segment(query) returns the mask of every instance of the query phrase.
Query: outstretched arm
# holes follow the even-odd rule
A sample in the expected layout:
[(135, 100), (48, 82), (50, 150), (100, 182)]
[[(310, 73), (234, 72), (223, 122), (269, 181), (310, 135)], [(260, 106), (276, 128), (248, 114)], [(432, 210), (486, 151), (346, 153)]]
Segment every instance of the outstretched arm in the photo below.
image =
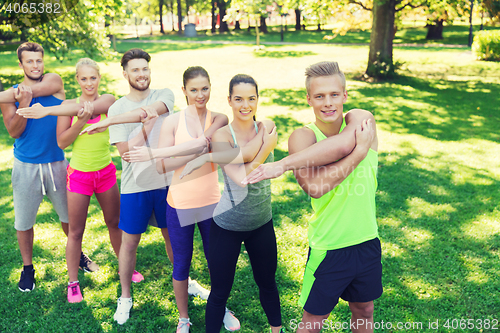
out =
[(161, 101), (156, 101), (150, 105), (138, 108), (128, 112), (119, 115), (111, 116), (104, 120), (98, 123), (92, 125), (84, 129), (80, 134), (86, 133), (91, 134), (102, 132), (112, 125), (118, 124), (146, 122), (151, 120), (169, 111), (166, 105)]
[[(32, 97), (49, 96), (54, 95), (58, 93), (64, 93), (64, 86), (61, 78), (58, 74), (52, 73), (48, 73), (43, 76), (41, 81), (34, 84), (29, 87), (32, 92)], [(23, 87), (28, 87), (21, 83), (17, 88), (13, 89), (9, 89), (0, 93), (0, 103), (15, 103), (17, 100), (15, 96), (15, 90)], [(62, 97), (64, 98), (64, 94)]]
[(255, 183), (264, 179), (275, 178), (280, 176), (285, 172), (291, 170), (297, 170), (303, 168), (327, 165), (336, 161), (346, 156), (352, 152), (355, 146), (355, 129), (366, 119), (370, 119), (374, 122), (373, 116), (369, 111), (358, 109), (354, 109), (345, 114), (346, 127), (341, 133), (328, 138), (310, 146), (300, 152), (300, 154), (291, 154), (279, 161), (261, 165), (244, 179), (244, 183)]
[(91, 117), (93, 113), (92, 107), (92, 103), (88, 102), (84, 102), (84, 108), (77, 113), (78, 118), (72, 126), (71, 121), (72, 117), (68, 116), (59, 116), (57, 123), (57, 140), (58, 146), (62, 149), (64, 149), (73, 143), (76, 139), (83, 128), (87, 122)]
[[(76, 99), (68, 101), (64, 101), (61, 105), (49, 107), (44, 107), (38, 103), (28, 108), (19, 108), (16, 113), (26, 118), (38, 119), (49, 115), (58, 116), (76, 116), (84, 107), (84, 102), (76, 103)], [(115, 97), (110, 94), (103, 94), (94, 101), (92, 102), (93, 110), (93, 114), (106, 114), (109, 108), (115, 101)]]
[[(307, 194), (314, 198), (319, 198), (343, 182), (352, 172), (366, 156), (370, 148), (376, 149), (377, 142), (375, 124), (371, 119), (362, 121), (362, 124), (357, 126), (355, 134), (356, 142), (356, 146), (352, 153), (340, 160), (325, 166), (323, 166), (294, 170), (294, 174), (299, 184)], [(308, 147), (308, 145), (315, 141), (315, 135), (311, 130), (303, 128), (295, 131), (289, 139), (289, 150), (290, 154), (299, 153)]]
[(251, 162), (255, 159), (261, 148), (263, 143), (264, 127), (262, 121), (259, 125), (258, 134), (251, 140), (243, 146), (233, 148), (227, 140), (225, 143), (218, 142), (215, 144), (219, 146), (218, 151), (205, 154), (200, 156), (186, 164), (180, 176), (182, 178), (201, 167), (206, 163), (231, 164), (238, 164)]
[(214, 141), (213, 148), (214, 152), (212, 155), (213, 162), (218, 163), (223, 168), (226, 173), (233, 181), (242, 186), (241, 182), (243, 178), (261, 164), (264, 163), (268, 156), (273, 150), (277, 143), (276, 125), (271, 121), (267, 121), (262, 131), (263, 141), (259, 151), (252, 161), (244, 163), (241, 154), (237, 156), (234, 162), (239, 164), (224, 164), (223, 162), (217, 160), (219, 156), (226, 156), (216, 153), (227, 151), (230, 146), (227, 133), (223, 132), (216, 132), (214, 135)]

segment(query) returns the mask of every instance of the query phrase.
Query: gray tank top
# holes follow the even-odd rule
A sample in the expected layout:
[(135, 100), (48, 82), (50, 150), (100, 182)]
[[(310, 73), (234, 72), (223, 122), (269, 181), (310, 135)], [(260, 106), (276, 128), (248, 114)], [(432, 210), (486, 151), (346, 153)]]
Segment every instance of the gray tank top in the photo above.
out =
[[(262, 226), (271, 220), (272, 216), (270, 179), (264, 180), (254, 184), (250, 184), (243, 188), (237, 184), (222, 170), (224, 181), (224, 190), (220, 200), (214, 211), (214, 221), (220, 227), (227, 230), (236, 231), (252, 231)], [(230, 123), (229, 125), (234, 143), (234, 147), (238, 147), (236, 137)], [(274, 162), (274, 156), (271, 151), (264, 163)], [(257, 133), (258, 131), (256, 123), (254, 122)]]

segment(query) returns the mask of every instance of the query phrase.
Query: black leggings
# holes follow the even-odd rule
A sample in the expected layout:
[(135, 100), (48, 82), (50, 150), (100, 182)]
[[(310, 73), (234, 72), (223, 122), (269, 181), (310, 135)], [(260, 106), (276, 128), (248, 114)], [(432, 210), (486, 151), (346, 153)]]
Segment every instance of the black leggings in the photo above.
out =
[(209, 253), (211, 284), (211, 291), (207, 302), (205, 318), (207, 333), (218, 333), (221, 329), (225, 312), (225, 308), (234, 280), (237, 261), (241, 250), (241, 245), (243, 241), (250, 260), (255, 281), (259, 289), (260, 302), (266, 314), (270, 326), (281, 326), (281, 318), (280, 301), (275, 279), (277, 264), (277, 249), (276, 240), (272, 220), (256, 230), (245, 232), (240, 232), (223, 229), (213, 221), (210, 230), (209, 245)]

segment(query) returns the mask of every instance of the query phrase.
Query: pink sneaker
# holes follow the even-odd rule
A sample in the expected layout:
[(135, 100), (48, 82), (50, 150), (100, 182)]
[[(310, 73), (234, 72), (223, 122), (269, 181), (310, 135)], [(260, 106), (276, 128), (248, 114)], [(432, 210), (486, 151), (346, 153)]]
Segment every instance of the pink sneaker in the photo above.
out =
[(134, 271), (132, 277), (132, 282), (137, 283), (143, 281), (144, 279), (143, 275), (135, 270)]
[(78, 281), (68, 285), (68, 296), (67, 294), (68, 302), (71, 303), (77, 303), (82, 301), (83, 299)]

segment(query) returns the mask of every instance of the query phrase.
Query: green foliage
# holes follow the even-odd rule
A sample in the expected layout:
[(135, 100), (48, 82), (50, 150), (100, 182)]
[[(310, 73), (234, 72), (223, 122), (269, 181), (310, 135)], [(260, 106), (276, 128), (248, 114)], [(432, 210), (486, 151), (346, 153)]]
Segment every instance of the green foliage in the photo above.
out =
[(487, 30), (483, 30), (478, 32), (474, 37), (474, 41), (472, 45), (472, 50), (475, 54), (477, 58), (481, 60), (500, 61), (500, 31)]
[(96, 59), (105, 58), (109, 58), (111, 55), (109, 38), (107, 36), (109, 31), (103, 27), (109, 24), (109, 20), (113, 18), (115, 12), (121, 7), (121, 0), (79, 0), (72, 9), (65, 14), (35, 27), (27, 26), (22, 26), (16, 27), (5, 22), (0, 27), (3, 31), (10, 31), (22, 40), (26, 36), (28, 41), (36, 42), (42, 45), (47, 52), (53, 54), (56, 58), (61, 60), (65, 58), (72, 59), (74, 49), (80, 49), (84, 51), (87, 56)]

